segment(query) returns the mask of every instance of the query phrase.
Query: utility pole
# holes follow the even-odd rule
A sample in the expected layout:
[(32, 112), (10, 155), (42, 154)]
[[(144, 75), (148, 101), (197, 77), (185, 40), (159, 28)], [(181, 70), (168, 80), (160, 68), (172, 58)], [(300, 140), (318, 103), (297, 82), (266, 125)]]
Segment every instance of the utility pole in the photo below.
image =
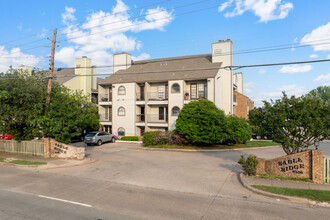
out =
[(56, 39), (57, 29), (55, 29), (53, 33), (52, 48), (51, 52), (50, 67), (50, 73), (48, 81), (47, 96), (46, 100), (46, 104), (50, 104), (50, 98), (52, 86), (52, 82), (54, 67), (54, 59), (55, 53)]

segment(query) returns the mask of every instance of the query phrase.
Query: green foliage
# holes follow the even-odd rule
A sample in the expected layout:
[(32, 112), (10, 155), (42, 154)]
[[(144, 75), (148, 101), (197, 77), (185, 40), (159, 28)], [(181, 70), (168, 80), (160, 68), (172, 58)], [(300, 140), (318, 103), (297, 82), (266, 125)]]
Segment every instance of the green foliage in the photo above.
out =
[(143, 143), (145, 146), (156, 145), (158, 144), (156, 140), (157, 137), (160, 132), (161, 131), (152, 131), (150, 132), (145, 132), (143, 138)]
[(319, 98), (322, 102), (323, 104), (328, 105), (330, 104), (330, 86), (320, 86), (315, 89), (310, 91), (306, 96), (308, 97), (312, 97)]
[(227, 138), (226, 128), (227, 126), (224, 112), (216, 107), (210, 100), (200, 100), (191, 102), (183, 107), (179, 114), (178, 118), (176, 121), (176, 126), (175, 133), (182, 135), (189, 142), (193, 144), (200, 145), (209, 145), (224, 142)]
[(241, 144), (251, 139), (252, 135), (251, 131), (249, 127), (249, 126), (244, 119), (239, 118), (235, 116), (230, 116), (226, 118), (227, 122), (227, 130), (228, 136), (226, 140), (226, 143), (230, 145), (235, 144)]
[(70, 139), (75, 136), (80, 135), (82, 129), (91, 130), (96, 130), (99, 125), (99, 118), (97, 106), (90, 102), (79, 92), (72, 93), (70, 90), (60, 85), (53, 81), (51, 100), (51, 104), (46, 106), (47, 84), (47, 80), (42, 80), (46, 75), (42, 72), (38, 72), (31, 76), (17, 72), (17, 70), (11, 69), (5, 74), (0, 74), (0, 132), (11, 134), (15, 136), (15, 140), (19, 141), (24, 140), (29, 140), (34, 136), (42, 137), (42, 134), (54, 136), (56, 140), (66, 143), (70, 143)]
[(138, 137), (136, 136), (125, 136), (121, 138), (121, 140), (132, 141), (138, 141)]
[(17, 141), (28, 140), (34, 136), (41, 137), (39, 118), (43, 113), (45, 107), (47, 82), (42, 80), (37, 79), (44, 76), (43, 72), (35, 76), (28, 76), (27, 74), (23, 74), (11, 68), (6, 74), (0, 73), (0, 132), (7, 133), (13, 135)]
[(266, 135), (271, 137), (276, 142), (281, 144), (284, 151), (288, 154), (298, 153), (307, 149), (314, 144), (314, 140), (317, 139), (321, 141), (329, 137), (330, 125), (330, 110), (329, 105), (324, 105), (320, 99), (302, 96), (297, 98), (293, 96), (290, 98), (283, 92), (283, 96), (280, 100), (272, 101), (271, 103), (264, 101), (264, 106), (253, 110), (249, 112), (249, 122), (256, 127), (260, 134), (262, 136)]
[(256, 165), (257, 167), (258, 162), (256, 158), (256, 156), (250, 154), (246, 159), (245, 159), (243, 155), (241, 155), (241, 157), (238, 163), (243, 166), (242, 167), (245, 173), (249, 175), (255, 175)]

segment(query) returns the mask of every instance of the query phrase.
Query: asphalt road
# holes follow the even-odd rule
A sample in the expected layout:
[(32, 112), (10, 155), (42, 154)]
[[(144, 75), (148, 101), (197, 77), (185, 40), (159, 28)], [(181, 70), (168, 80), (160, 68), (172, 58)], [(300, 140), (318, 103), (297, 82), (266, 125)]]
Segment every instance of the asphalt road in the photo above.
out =
[(237, 163), (240, 155), (253, 153), (265, 158), (283, 155), (282, 150), (276, 147), (266, 149), (212, 152), (187, 152), (144, 150), (133, 144), (117, 143), (103, 145), (99, 147), (87, 147), (88, 156), (99, 159), (97, 163), (67, 168), (47, 170), (24, 169), (0, 164), (0, 219), (244, 219), (288, 219), (294, 217), (300, 219), (330, 219), (330, 208), (310, 207), (304, 204), (296, 204), (256, 195), (242, 187), (237, 180), (237, 172), (241, 171)]

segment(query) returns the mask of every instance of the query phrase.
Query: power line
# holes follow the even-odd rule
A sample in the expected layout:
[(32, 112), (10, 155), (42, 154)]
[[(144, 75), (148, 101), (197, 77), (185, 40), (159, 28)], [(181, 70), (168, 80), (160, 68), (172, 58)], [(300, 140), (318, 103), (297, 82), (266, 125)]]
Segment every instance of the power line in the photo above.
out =
[[(287, 62), (277, 63), (257, 64), (248, 65), (234, 66), (216, 67), (208, 68), (204, 68), (184, 69), (171, 70), (159, 71), (152, 71), (125, 73), (120, 73), (120, 75), (125, 75), (140, 74), (159, 73), (177, 72), (194, 71), (213, 70), (218, 69), (233, 70), (242, 69), (240, 68), (258, 67), (275, 66), (282, 65), (286, 65), (301, 64), (312, 63), (329, 62), (330, 60), (330, 59), (325, 59), (323, 60), (315, 60), (301, 61)], [(85, 76), (96, 76), (113, 75), (111, 74), (87, 74), (85, 75), (66, 75), (56, 76), (56, 78), (74, 77)]]
[(29, 35), (24, 37), (19, 38), (5, 42), (0, 43), (1, 45), (8, 44), (14, 42), (19, 41), (23, 39), (32, 38), (30, 37), (41, 35), (46, 33), (50, 31), (51, 30), (46, 30), (42, 32), (41, 33)]

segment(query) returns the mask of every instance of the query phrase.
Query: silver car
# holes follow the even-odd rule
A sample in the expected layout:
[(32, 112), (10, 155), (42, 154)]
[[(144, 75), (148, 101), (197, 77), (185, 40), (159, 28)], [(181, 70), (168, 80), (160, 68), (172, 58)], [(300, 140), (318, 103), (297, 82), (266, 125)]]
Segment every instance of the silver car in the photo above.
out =
[(106, 132), (102, 131), (96, 131), (89, 133), (85, 136), (84, 140), (84, 144), (85, 143), (90, 146), (90, 145), (94, 145), (97, 144), (99, 146), (103, 144), (101, 143), (110, 142), (115, 142), (115, 136)]

